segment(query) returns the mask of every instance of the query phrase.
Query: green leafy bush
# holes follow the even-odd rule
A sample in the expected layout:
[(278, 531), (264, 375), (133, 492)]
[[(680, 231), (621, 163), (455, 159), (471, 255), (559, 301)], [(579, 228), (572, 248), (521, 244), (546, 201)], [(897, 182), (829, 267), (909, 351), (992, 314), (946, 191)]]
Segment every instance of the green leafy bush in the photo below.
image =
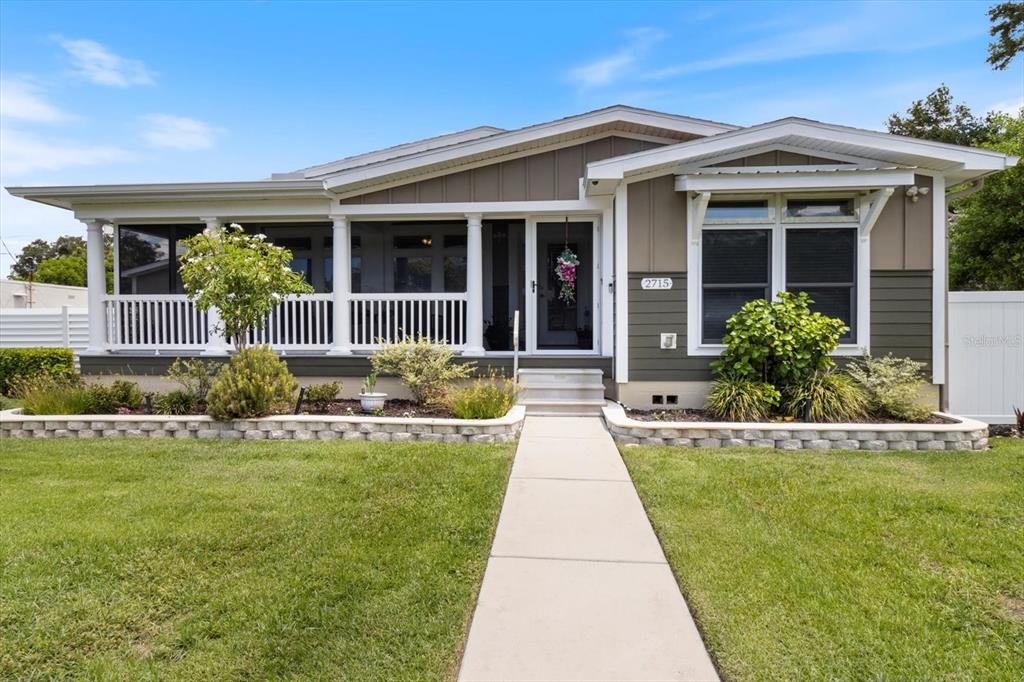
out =
[(76, 374), (74, 363), (74, 355), (72, 349), (60, 348), (5, 348), (0, 350), (0, 393), (9, 394), (12, 380), (44, 374), (59, 376), (72, 376)]
[(313, 384), (305, 387), (304, 398), (304, 402), (308, 403), (314, 412), (321, 413), (327, 412), (331, 404), (336, 397), (341, 387), (341, 382), (329, 382), (331, 383)]
[(504, 416), (516, 403), (518, 388), (514, 381), (508, 378), (498, 377), (492, 374), (486, 378), (479, 378), (470, 384), (450, 390), (446, 399), (446, 403), (455, 416), (462, 419), (492, 419)]
[(92, 401), (89, 390), (77, 375), (54, 375), (45, 373), (17, 378), (11, 382), (11, 391), (13, 396), (21, 400), (21, 406), (26, 415), (72, 415), (89, 413)]
[(273, 411), (290, 409), (299, 384), (285, 364), (268, 346), (247, 347), (230, 359), (229, 363), (222, 367), (211, 385), (207, 398), (207, 412), (216, 419), (225, 420), (263, 416)]
[(890, 354), (880, 358), (866, 356), (850, 363), (846, 370), (850, 377), (859, 385), (866, 395), (869, 409), (876, 416), (906, 421), (924, 421), (930, 414), (930, 409), (919, 404), (920, 389), (925, 383), (922, 377), (924, 364), (908, 358), (899, 358)]
[(811, 300), (805, 293), (780, 292), (776, 301), (758, 299), (747, 303), (726, 322), (728, 331), (723, 340), (726, 347), (718, 361), (711, 364), (717, 376), (756, 382), (766, 382), (778, 387), (801, 382), (817, 372), (826, 370), (834, 365), (830, 355), (838, 346), (840, 336), (849, 329), (840, 320), (809, 311)]
[(156, 414), (167, 415), (182, 415), (195, 414), (197, 410), (197, 406), (196, 401), (192, 394), (185, 390), (173, 390), (166, 393), (155, 395), (153, 399), (153, 407)]
[(397, 376), (409, 389), (414, 399), (421, 404), (443, 402), (445, 394), (452, 381), (470, 377), (475, 367), (474, 363), (455, 363), (454, 354), (448, 347), (434, 344), (428, 340), (422, 339), (384, 345), (370, 359), (375, 374), (384, 374)]
[(220, 363), (212, 362), (205, 362), (196, 358), (177, 358), (168, 370), (166, 377), (180, 385), (182, 391), (192, 397), (193, 401), (198, 403), (205, 401)]
[(727, 421), (766, 421), (781, 400), (781, 395), (775, 387), (768, 383), (733, 377), (721, 377), (714, 381), (706, 401), (706, 409), (713, 417)]
[(126, 380), (115, 380), (110, 386), (98, 384), (89, 385), (86, 390), (89, 400), (87, 412), (91, 414), (115, 414), (120, 408), (137, 409), (142, 405), (144, 398), (136, 383)]
[(867, 399), (862, 389), (847, 375), (833, 371), (825, 371), (816, 373), (800, 382), (786, 387), (783, 408), (786, 414), (800, 420), (805, 419), (812, 422), (847, 422), (862, 418), (867, 414)]

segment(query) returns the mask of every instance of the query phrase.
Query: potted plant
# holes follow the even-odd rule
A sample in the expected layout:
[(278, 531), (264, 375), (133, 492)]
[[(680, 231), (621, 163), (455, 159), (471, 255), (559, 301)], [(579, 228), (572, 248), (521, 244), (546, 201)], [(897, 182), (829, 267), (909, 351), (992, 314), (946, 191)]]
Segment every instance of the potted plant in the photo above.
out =
[(376, 372), (371, 372), (366, 378), (359, 396), (363, 412), (371, 413), (383, 409), (387, 397), (387, 393), (379, 393), (375, 392), (376, 386)]

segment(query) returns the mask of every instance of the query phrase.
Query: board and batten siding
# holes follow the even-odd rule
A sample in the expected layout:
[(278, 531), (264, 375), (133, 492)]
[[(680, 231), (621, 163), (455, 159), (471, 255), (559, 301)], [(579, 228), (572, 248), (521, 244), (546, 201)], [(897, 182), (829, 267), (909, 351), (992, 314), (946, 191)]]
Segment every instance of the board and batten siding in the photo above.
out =
[(377, 204), (573, 200), (579, 199), (579, 181), (585, 172), (585, 165), (590, 162), (652, 149), (663, 144), (656, 142), (611, 135), (584, 143), (492, 164), (469, 170), (460, 171), (353, 197), (343, 199), (342, 204)]
[(687, 266), (686, 241), (686, 202), (685, 193), (675, 191), (675, 176), (671, 174), (629, 184), (627, 198), (628, 243), (627, 256), (629, 272), (666, 273), (685, 271)]
[[(715, 358), (688, 356), (686, 351), (687, 281), (685, 271), (651, 273), (637, 272), (629, 273), (629, 381), (707, 381), (712, 379), (710, 364)], [(931, 284), (933, 274), (929, 271), (873, 271), (871, 275), (871, 355), (881, 356), (889, 353), (927, 363), (930, 372), (932, 335)], [(673, 278), (673, 287), (669, 290), (641, 290), (641, 278), (655, 276)], [(678, 334), (676, 350), (660, 349), (660, 333)]]

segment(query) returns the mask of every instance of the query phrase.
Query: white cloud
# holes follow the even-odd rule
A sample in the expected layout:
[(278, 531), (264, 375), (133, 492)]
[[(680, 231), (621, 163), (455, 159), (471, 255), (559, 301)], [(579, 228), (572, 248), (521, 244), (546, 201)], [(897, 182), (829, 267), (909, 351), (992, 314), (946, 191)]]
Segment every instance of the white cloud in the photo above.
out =
[(657, 43), (667, 37), (664, 32), (655, 28), (645, 27), (630, 30), (626, 32), (629, 42), (625, 47), (610, 55), (586, 64), (570, 69), (568, 73), (568, 78), (583, 87), (591, 87), (608, 85), (620, 79)]
[(131, 159), (132, 155), (128, 151), (114, 146), (102, 145), (82, 145), (57, 141), (49, 137), (44, 138), (15, 129), (5, 127), (0, 130), (0, 174), (7, 177), (26, 174), (38, 171), (54, 171), (74, 166), (98, 165)]
[(72, 119), (74, 117), (46, 101), (39, 93), (39, 87), (27, 81), (0, 77), (0, 117), (40, 123), (57, 123)]
[(190, 118), (164, 114), (152, 114), (143, 118), (150, 127), (143, 134), (144, 140), (153, 147), (193, 151), (207, 149), (212, 147), (220, 130), (205, 122)]
[(1024, 106), (1024, 97), (1014, 100), (1000, 101), (988, 107), (987, 111), (995, 113), (1001, 113), (1016, 116)]
[(87, 39), (67, 39), (61, 36), (55, 36), (54, 39), (70, 56), (76, 72), (88, 81), (101, 85), (120, 87), (127, 87), (135, 85), (152, 85), (156, 76), (140, 61), (119, 56), (100, 43)]

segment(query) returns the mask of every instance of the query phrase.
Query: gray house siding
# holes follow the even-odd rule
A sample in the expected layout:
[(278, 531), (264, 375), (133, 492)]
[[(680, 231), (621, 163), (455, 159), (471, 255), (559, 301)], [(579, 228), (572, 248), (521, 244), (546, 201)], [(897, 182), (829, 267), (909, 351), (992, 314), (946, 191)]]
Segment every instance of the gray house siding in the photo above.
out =
[[(710, 364), (715, 358), (688, 356), (686, 349), (687, 284), (685, 271), (655, 273), (673, 278), (673, 289), (642, 291), (640, 280), (654, 273), (634, 272), (629, 273), (629, 381), (706, 381), (712, 378)], [(931, 271), (873, 271), (871, 277), (871, 355), (880, 356), (890, 353), (928, 363), (930, 372), (932, 334)], [(677, 350), (660, 349), (660, 335), (663, 331), (678, 333)]]

